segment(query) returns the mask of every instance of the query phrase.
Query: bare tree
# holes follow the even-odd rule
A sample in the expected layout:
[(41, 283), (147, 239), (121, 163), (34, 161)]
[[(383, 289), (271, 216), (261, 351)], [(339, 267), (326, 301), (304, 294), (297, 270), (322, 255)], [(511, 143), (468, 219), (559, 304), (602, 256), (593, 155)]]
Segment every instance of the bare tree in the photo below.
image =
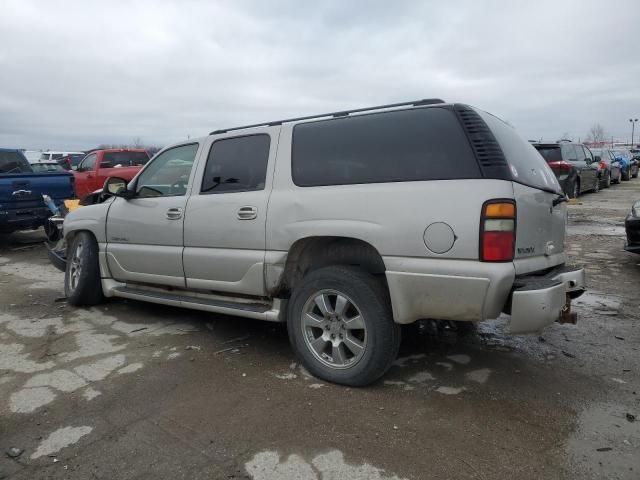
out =
[(141, 138), (139, 137), (135, 137), (132, 142), (133, 147), (136, 148), (141, 148), (143, 147), (143, 143)]
[(595, 122), (590, 128), (587, 134), (585, 141), (588, 143), (603, 143), (607, 140), (607, 136), (605, 131), (601, 124)]

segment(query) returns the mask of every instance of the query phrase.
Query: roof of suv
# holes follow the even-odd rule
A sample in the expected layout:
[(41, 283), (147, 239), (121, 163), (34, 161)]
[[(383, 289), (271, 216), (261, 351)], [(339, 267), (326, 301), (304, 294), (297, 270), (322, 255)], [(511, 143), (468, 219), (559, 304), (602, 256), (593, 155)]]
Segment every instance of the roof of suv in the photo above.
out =
[(331, 117), (335, 118), (344, 117), (354, 113), (359, 113), (371, 111), (389, 109), (406, 106), (412, 106), (414, 107), (441, 104), (447, 104), (444, 100), (435, 98), (433, 99), (425, 99), (413, 101), (382, 105), (378, 106), (361, 108), (343, 111), (334, 112), (286, 119), (266, 122), (212, 131), (209, 135), (219, 134), (237, 130), (245, 129), (264, 126), (276, 126), (285, 123), (296, 122), (300, 121), (320, 118)]

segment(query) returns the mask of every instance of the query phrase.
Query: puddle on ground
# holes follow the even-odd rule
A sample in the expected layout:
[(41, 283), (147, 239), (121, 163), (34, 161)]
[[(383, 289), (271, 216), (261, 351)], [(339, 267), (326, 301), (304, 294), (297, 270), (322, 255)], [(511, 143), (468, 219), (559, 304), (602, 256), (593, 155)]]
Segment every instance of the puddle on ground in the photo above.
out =
[(625, 236), (625, 230), (624, 226), (612, 225), (583, 224), (582, 224), (577, 225), (568, 225), (567, 232), (570, 235), (591, 235), (614, 236)]

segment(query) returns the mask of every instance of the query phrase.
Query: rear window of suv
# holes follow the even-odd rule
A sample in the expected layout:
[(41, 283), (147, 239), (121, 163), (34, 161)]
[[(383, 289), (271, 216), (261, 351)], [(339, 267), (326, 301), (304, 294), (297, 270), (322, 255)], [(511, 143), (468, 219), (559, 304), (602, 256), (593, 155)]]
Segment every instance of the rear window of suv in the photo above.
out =
[(559, 146), (549, 146), (551, 147), (543, 146), (535, 147), (542, 157), (548, 162), (562, 161), (562, 154)]
[(480, 169), (460, 124), (454, 113), (448, 109), (432, 107), (370, 114), (299, 124), (294, 127), (292, 153), (292, 177), (295, 184), (302, 187), (336, 185), (473, 178), (481, 178)]
[(536, 188), (561, 194), (562, 189), (550, 167), (532, 145), (517, 134), (514, 128), (498, 118), (484, 111), (476, 110), (487, 124), (496, 138), (510, 167), (513, 181)]

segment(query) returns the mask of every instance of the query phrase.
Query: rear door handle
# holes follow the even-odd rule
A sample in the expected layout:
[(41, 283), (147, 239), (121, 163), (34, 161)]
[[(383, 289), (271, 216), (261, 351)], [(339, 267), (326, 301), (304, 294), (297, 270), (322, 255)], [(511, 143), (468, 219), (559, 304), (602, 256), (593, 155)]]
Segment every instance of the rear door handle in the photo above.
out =
[(179, 207), (175, 207), (173, 208), (169, 208), (166, 213), (166, 218), (172, 220), (176, 220), (182, 218), (183, 210), (183, 209)]
[(257, 218), (257, 208), (253, 206), (243, 206), (238, 210), (237, 214), (237, 218), (241, 220), (252, 220)]

